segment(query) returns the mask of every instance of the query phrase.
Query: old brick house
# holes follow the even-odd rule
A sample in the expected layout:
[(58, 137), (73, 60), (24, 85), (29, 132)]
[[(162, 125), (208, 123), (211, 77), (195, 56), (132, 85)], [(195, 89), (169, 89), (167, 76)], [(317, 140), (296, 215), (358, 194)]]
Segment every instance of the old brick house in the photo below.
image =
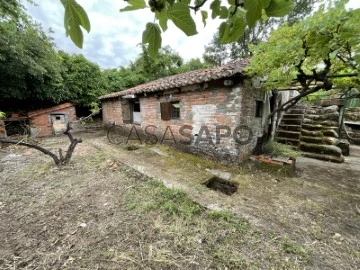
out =
[(244, 60), (219, 67), (197, 70), (156, 80), (122, 91), (101, 96), (103, 119), (104, 124), (134, 125), (137, 130), (142, 130), (144, 134), (153, 139), (158, 143), (168, 142), (192, 152), (202, 153), (223, 159), (234, 161), (240, 161), (249, 156), (255, 145), (258, 137), (262, 135), (263, 92), (257, 88), (253, 87), (251, 78), (247, 76), (245, 70), (248, 60)]
[(48, 136), (56, 134), (61, 134), (66, 128), (68, 122), (72, 122), (76, 120), (76, 112), (75, 105), (69, 102), (66, 102), (59, 105), (54, 106), (26, 112), (18, 113), (12, 113), (9, 118), (3, 119), (2, 125), (0, 121), (0, 136), (9, 136), (18, 134), (23, 135), (26, 133), (30, 135), (42, 137), (43, 136)]

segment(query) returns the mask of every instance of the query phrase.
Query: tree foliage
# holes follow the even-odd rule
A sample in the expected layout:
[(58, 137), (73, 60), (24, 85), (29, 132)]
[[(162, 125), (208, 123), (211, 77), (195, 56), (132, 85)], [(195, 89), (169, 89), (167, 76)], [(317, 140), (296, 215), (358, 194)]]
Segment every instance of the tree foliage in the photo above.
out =
[(89, 106), (97, 101), (98, 96), (106, 93), (104, 87), (105, 83), (104, 78), (98, 65), (88, 60), (82, 55), (71, 55), (64, 52), (60, 50), (59, 55), (62, 62), (62, 68), (61, 75), (63, 79), (63, 89), (66, 95), (66, 99), (81, 105), (85, 106)]
[(16, 5), (17, 1), (14, 1), (13, 6), (11, 1), (5, 5), (2, 1), (0, 7), (0, 78), (1, 82), (0, 89), (1, 98), (0, 103), (2, 109), (6, 108), (10, 110), (13, 108), (18, 109), (23, 106), (24, 111), (33, 106), (45, 106), (66, 101), (71, 101), (80, 106), (94, 107), (98, 101), (98, 97), (110, 91), (125, 89), (159, 78), (204, 67), (203, 63), (198, 59), (194, 59), (187, 63), (173, 50), (169, 47), (161, 48), (156, 60), (149, 56), (150, 47), (142, 46), (142, 53), (126, 67), (121, 67), (117, 69), (109, 69), (102, 71), (98, 65), (88, 60), (83, 55), (68, 54), (62, 51), (57, 51), (49, 35), (44, 32), (40, 26), (32, 22), (31, 18), (25, 13), (21, 5)]
[(108, 69), (103, 71), (104, 79), (106, 83), (106, 91), (117, 91), (133, 87), (140, 84), (160, 78), (176, 74), (203, 68), (208, 67), (208, 65), (204, 63), (199, 59), (192, 59), (187, 62), (186, 63), (180, 55), (168, 46), (161, 48), (156, 58), (151, 58), (149, 54), (147, 46), (142, 46), (142, 51), (136, 59), (130, 63), (128, 67), (121, 67), (117, 69)]
[[(358, 30), (360, 26), (360, 9), (347, 11), (345, 8), (346, 1), (337, 1), (335, 5), (326, 10), (324, 6), (312, 16), (302, 22), (289, 26), (286, 25), (273, 32), (267, 42), (262, 42), (258, 45), (252, 46), (254, 54), (251, 60), (251, 71), (258, 75), (267, 77), (266, 86), (270, 89), (286, 85), (294, 84), (294, 79), (306, 88), (310, 87), (315, 82), (325, 82), (324, 89), (329, 88), (334, 84), (333, 80), (328, 76), (343, 74), (358, 73), (360, 62), (360, 36)], [(347, 79), (346, 84), (358, 84), (359, 77)], [(336, 79), (337, 84), (340, 84), (343, 79)]]
[[(209, 4), (212, 19), (218, 19), (222, 21), (219, 28), (219, 35), (221, 42), (229, 43), (238, 40), (245, 30), (246, 26), (253, 27), (257, 21), (271, 17), (283, 17), (292, 10), (294, 6), (292, 0), (230, 0), (226, 1), (216, 0), (149, 0), (147, 4), (144, 0), (127, 0), (128, 5), (119, 12), (127, 12), (147, 8), (154, 13), (155, 21), (147, 24), (142, 36), (142, 43), (147, 45), (150, 56), (154, 57), (161, 47), (161, 33), (167, 31), (167, 22), (171, 21), (188, 36), (197, 35), (196, 25), (193, 17), (200, 9), (204, 25), (210, 16), (206, 10), (201, 10), (205, 4)], [(90, 25), (88, 17), (83, 8), (74, 0), (60, 0), (64, 6), (65, 10), (64, 20), (66, 32), (78, 47), (82, 47), (83, 37), (81, 27), (89, 32), (90, 30)]]
[(103, 76), (98, 65), (91, 62), (81, 55), (69, 55), (63, 52), (58, 52), (49, 34), (45, 33), (39, 25), (33, 22), (31, 18), (27, 15), (19, 1), (0, 2), (0, 83), (1, 106), (10, 108), (10, 104), (17, 106), (17, 110), (22, 106), (31, 107), (31, 105), (48, 104), (59, 103), (65, 101), (71, 101), (84, 106), (88, 106), (96, 102), (99, 95), (104, 94), (104, 85)]
[[(5, 1), (0, 1), (0, 16), (3, 20), (20, 21), (18, 20), (23, 19), (26, 17), (23, 11), (23, 7), (20, 2), (19, 0), (9, 0)], [(30, 1), (28, 0), (28, 2), (32, 2)]]
[(220, 42), (220, 38), (218, 33), (217, 31), (214, 35), (212, 40), (209, 45), (205, 46), (205, 51), (203, 55), (205, 62), (210, 63), (208, 64), (219, 66), (223, 64), (228, 60), (230, 55), (229, 46), (232, 46), (228, 44), (223, 44)]
[(251, 47), (253, 54), (249, 71), (263, 78), (265, 88), (270, 89), (292, 87), (298, 87), (299, 95), (282, 105), (278, 110), (285, 110), (296, 103), (303, 97), (321, 90), (330, 90), (336, 87), (359, 87), (360, 81), (359, 71), (360, 65), (360, 35), (358, 30), (360, 26), (360, 9), (352, 10), (345, 10), (346, 0), (341, 0), (328, 7), (323, 6), (313, 15), (302, 21), (291, 26), (285, 25), (272, 32), (269, 40)]
[(310, 14), (315, 4), (322, 0), (294, 0), (294, 8), (287, 16), (279, 18), (269, 18), (265, 20), (260, 20), (257, 24), (252, 27), (247, 26), (241, 36), (236, 40), (230, 44), (224, 44), (221, 40), (218, 32), (215, 33), (212, 40), (205, 48), (205, 52), (203, 56), (206, 61), (215, 65), (220, 65), (230, 60), (237, 60), (242, 58), (251, 56), (251, 51), (249, 47), (250, 44), (257, 44), (267, 39), (271, 31), (283, 23), (287, 22), (289, 26), (303, 19)]
[(62, 79), (60, 75), (60, 61), (55, 51), (52, 41), (42, 30), (40, 26), (28, 21), (23, 21), (19, 23), (12, 20), (0, 20), (0, 78), (1, 82), (0, 89), (0, 94), (3, 99), (9, 98), (22, 99), (48, 99), (55, 102), (61, 99), (63, 94), (61, 87)]

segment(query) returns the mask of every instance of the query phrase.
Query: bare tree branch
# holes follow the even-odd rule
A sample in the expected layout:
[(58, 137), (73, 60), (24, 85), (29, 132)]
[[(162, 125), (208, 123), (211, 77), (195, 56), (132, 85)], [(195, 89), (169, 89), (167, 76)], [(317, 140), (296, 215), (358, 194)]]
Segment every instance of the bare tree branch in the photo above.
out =
[(189, 8), (194, 10), (196, 13), (207, 1), (208, 0), (203, 0), (202, 2), (197, 5), (193, 6), (190, 6), (189, 4)]
[(301, 98), (316, 92), (322, 89), (324, 89), (324, 84), (320, 84), (322, 85), (316, 85), (312, 88), (302, 92), (298, 95), (290, 99), (286, 102), (270, 113), (266, 118), (264, 128), (264, 133), (267, 134), (268, 132), (268, 127), (270, 119), (277, 113), (281, 111), (285, 111), (296, 104)]
[(56, 165), (60, 165), (61, 163), (61, 161), (55, 154), (48, 150), (44, 148), (37, 145), (26, 143), (24, 142), (7, 139), (0, 139), (0, 143), (3, 143), (12, 144), (24, 146), (35, 149), (51, 157), (54, 161)]
[(72, 130), (71, 123), (68, 123), (66, 131), (63, 133), (67, 135), (71, 143), (70, 144), (67, 151), (66, 150), (66, 154), (63, 160), (62, 161), (63, 164), (67, 164), (69, 162), (77, 144), (82, 142), (82, 139), (74, 139), (72, 135), (71, 130)]
[(66, 152), (65, 158), (62, 151), (62, 149), (59, 149), (59, 157), (55, 154), (48, 150), (40, 146), (34, 144), (26, 143), (21, 141), (17, 141), (8, 139), (0, 139), (0, 143), (3, 143), (12, 144), (24, 146), (35, 149), (51, 157), (54, 161), (56, 165), (63, 165), (68, 164), (71, 158), (77, 144), (82, 142), (82, 139), (78, 139), (74, 138), (73, 137), (71, 132), (72, 128), (70, 123), (68, 123), (67, 128), (64, 133), (65, 134), (67, 135), (70, 141), (70, 144)]

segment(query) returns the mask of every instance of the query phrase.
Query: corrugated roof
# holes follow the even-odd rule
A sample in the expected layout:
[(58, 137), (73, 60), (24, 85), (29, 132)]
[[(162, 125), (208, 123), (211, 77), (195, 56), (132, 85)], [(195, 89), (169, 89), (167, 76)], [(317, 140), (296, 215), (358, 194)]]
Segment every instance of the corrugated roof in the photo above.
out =
[(208, 82), (208, 81), (231, 77), (238, 74), (246, 75), (245, 68), (249, 63), (249, 59), (242, 59), (244, 60), (237, 61), (224, 65), (216, 67), (209, 68), (192, 71), (185, 73), (174, 75), (162, 78), (121, 91), (112, 93), (98, 97), (102, 100), (105, 99), (113, 98), (126, 95), (138, 94), (148, 92), (153, 92), (162, 91), (173, 88), (187, 86), (200, 83)]

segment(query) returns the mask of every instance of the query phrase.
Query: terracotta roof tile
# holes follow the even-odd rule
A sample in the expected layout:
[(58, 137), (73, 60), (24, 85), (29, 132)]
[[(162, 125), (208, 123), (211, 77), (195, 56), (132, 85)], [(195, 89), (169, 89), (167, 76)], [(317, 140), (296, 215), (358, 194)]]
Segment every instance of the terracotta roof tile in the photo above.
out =
[(243, 59), (243, 60), (234, 62), (221, 66), (204, 69), (197, 70), (162, 78), (146, 83), (121, 91), (112, 93), (105, 95), (99, 97), (100, 100), (106, 99), (113, 98), (126, 95), (137, 94), (148, 92), (152, 92), (163, 91), (169, 89), (178, 87), (182, 87), (194, 84), (206, 82), (213, 80), (230, 77), (237, 74), (241, 74), (246, 75), (245, 68), (249, 63), (249, 59)]

